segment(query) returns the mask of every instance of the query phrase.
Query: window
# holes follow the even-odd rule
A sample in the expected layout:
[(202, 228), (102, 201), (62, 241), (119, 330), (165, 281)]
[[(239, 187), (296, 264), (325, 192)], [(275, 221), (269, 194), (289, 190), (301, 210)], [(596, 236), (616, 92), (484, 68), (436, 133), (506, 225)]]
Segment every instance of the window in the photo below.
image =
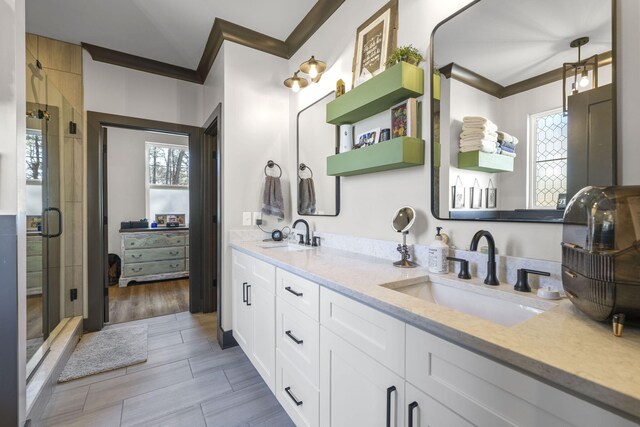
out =
[(154, 222), (156, 214), (185, 214), (187, 224), (189, 220), (189, 152), (187, 146), (177, 145), (172, 145), (150, 142), (146, 142), (147, 194), (147, 217)]
[(567, 117), (562, 112), (562, 108), (530, 116), (532, 156), (530, 188), (532, 208), (547, 209), (555, 209), (559, 194), (566, 193), (567, 183)]
[(39, 130), (31, 129), (27, 129), (26, 134), (26, 177), (27, 181), (42, 181), (44, 156), (43, 149), (42, 132)]

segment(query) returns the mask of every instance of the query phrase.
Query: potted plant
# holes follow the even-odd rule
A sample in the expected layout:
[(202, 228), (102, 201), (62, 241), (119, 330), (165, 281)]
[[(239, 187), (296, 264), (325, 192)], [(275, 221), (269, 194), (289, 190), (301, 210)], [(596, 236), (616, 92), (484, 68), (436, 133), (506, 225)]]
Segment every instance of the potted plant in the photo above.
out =
[(402, 46), (398, 48), (390, 55), (385, 64), (388, 68), (389, 67), (403, 61), (417, 66), (424, 60), (424, 58), (417, 49), (411, 45), (406, 46)]

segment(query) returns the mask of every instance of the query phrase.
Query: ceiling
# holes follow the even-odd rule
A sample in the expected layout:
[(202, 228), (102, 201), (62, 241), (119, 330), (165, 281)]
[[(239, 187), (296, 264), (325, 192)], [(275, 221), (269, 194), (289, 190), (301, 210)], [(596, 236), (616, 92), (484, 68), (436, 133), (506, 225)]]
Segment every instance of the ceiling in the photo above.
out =
[(26, 28), (28, 32), (76, 44), (83, 42), (190, 69), (197, 68), (201, 58), (215, 18), (226, 20), (280, 40), (285, 40), (315, 4), (315, 0), (111, 0), (26, 0)]
[(569, 47), (570, 42), (578, 37), (589, 36), (591, 41), (582, 48), (582, 59), (597, 53), (602, 53), (612, 49), (612, 8), (610, 0), (482, 0), (437, 29), (434, 45), (436, 67), (441, 67), (453, 62), (503, 86), (509, 85), (562, 67), (563, 62), (577, 62), (577, 49)]

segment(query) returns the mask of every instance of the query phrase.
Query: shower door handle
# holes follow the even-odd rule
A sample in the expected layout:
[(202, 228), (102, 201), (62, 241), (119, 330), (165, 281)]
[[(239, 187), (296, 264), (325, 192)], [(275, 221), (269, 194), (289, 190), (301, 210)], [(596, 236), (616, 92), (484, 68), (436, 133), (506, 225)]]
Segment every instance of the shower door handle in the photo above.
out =
[[(63, 215), (60, 209), (55, 207), (51, 207), (44, 209), (43, 214), (44, 220), (47, 226), (47, 233), (42, 233), (43, 237), (51, 238), (60, 237), (63, 232)], [(51, 212), (52, 211), (58, 213), (58, 232), (53, 234), (49, 234), (49, 225), (47, 212)]]

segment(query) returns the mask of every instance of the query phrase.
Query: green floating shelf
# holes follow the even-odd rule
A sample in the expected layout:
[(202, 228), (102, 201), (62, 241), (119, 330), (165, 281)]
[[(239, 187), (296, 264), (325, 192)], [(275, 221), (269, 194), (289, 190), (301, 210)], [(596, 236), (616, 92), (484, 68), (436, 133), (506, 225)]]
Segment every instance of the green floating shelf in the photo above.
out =
[(514, 159), (515, 158), (499, 154), (494, 154), (477, 151), (471, 151), (473, 152), (458, 153), (458, 168), (463, 169), (492, 173), (513, 172), (514, 168)]
[(327, 174), (330, 176), (350, 176), (403, 168), (422, 165), (424, 164), (424, 149), (425, 145), (423, 140), (417, 138), (407, 137), (399, 137), (367, 147), (346, 152), (327, 157)]
[(408, 98), (422, 96), (424, 92), (424, 73), (423, 69), (405, 62), (401, 62), (393, 66), (376, 76), (358, 86), (327, 104), (326, 109), (326, 122), (335, 125), (351, 124), (381, 112)]

